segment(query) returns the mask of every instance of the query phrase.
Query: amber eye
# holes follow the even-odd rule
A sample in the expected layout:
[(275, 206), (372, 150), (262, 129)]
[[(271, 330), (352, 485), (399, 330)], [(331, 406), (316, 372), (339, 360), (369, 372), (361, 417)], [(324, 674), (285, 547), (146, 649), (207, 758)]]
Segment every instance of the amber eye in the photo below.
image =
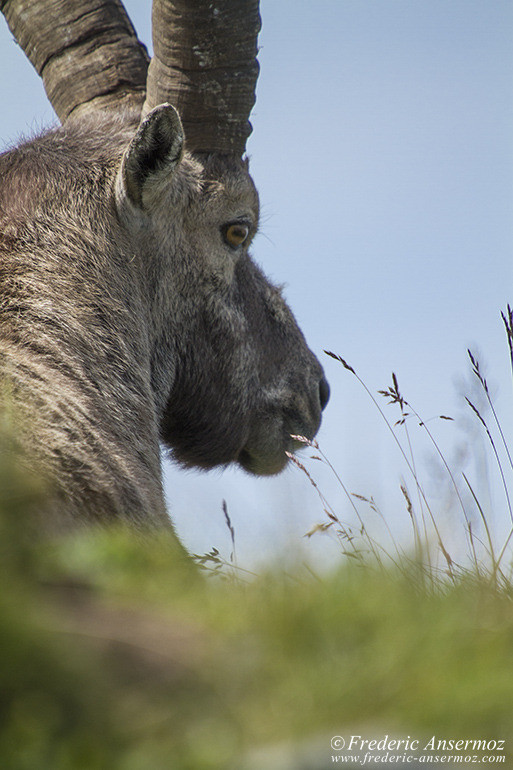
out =
[(223, 229), (223, 236), (225, 241), (231, 248), (236, 249), (243, 245), (248, 238), (250, 230), (249, 226), (243, 223), (233, 223), (226, 225)]

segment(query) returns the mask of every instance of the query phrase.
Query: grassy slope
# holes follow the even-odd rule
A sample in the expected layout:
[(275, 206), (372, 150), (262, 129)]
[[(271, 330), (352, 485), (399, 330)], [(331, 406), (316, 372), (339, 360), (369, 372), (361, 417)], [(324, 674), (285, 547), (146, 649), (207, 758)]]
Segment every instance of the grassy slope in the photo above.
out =
[(31, 545), (23, 517), (24, 495), (18, 492), (4, 508), (2, 522), (0, 618), (0, 754), (2, 770), (94, 770), (101, 768), (132, 770), (241, 768), (240, 757), (253, 747), (327, 735), (324, 757), (329, 760), (329, 735), (346, 733), (363, 724), (401, 735), (510, 739), (513, 735), (513, 606), (511, 598), (470, 577), (437, 593), (420, 586), (416, 569), (379, 571), (350, 562), (322, 581), (300, 575), (267, 574), (246, 585), (236, 581), (205, 580), (177, 557), (173, 544), (164, 538), (142, 542), (127, 532), (91, 532), (45, 547)]

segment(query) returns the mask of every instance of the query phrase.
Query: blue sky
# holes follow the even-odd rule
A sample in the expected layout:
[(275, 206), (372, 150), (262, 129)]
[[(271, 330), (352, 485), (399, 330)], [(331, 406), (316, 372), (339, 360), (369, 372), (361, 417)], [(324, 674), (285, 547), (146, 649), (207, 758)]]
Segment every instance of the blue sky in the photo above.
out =
[[(388, 385), (394, 370), (405, 394), (426, 420), (442, 413), (458, 417), (457, 423), (429, 422), (458, 469), (465, 444), (472, 443), (474, 457), (481, 458), (478, 435), (466, 426), (462, 389), (470, 393), (466, 348), (477, 351), (508, 428), (512, 423), (512, 383), (499, 311), (513, 300), (513, 5), (506, 0), (353, 0), (262, 0), (261, 69), (248, 149), (263, 208), (262, 226), (253, 254), (274, 281), (286, 284), (286, 295), (309, 342), (324, 363), (333, 395), (318, 439), (350, 491), (375, 497), (397, 532), (410, 527), (398, 487), (405, 468), (381, 420), (353, 378), (321, 352), (330, 348), (350, 361), (373, 391)], [(229, 554), (228, 534), (220, 507), (225, 498), (235, 527), (240, 563), (251, 565), (281, 549), (329, 559), (336, 551), (326, 539), (309, 542), (301, 537), (323, 514), (309, 481), (294, 468), (274, 480), (253, 479), (234, 469), (223, 473), (196, 474), (167, 467), (166, 484), (172, 515), (187, 546), (200, 553), (214, 545)], [(4, 23), (0, 30), (1, 97), (0, 136), (4, 143), (52, 122), (53, 116), (37, 77), (13, 43)], [(348, 519), (349, 509), (331, 475), (314, 463), (309, 465), (338, 514)], [(420, 442), (417, 459), (426, 483), (437, 493), (444, 487), (427, 446)], [(150, 44), (149, 4), (133, 1), (125, 3), (142, 40)], [(502, 500), (491, 469), (491, 505), (500, 520)], [(485, 475), (478, 462), (468, 457), (466, 472)]]

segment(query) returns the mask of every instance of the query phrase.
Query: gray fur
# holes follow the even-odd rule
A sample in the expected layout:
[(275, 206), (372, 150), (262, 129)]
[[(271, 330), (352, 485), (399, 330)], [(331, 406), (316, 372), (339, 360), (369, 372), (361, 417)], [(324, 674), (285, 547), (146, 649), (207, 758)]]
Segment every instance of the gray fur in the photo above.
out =
[[(176, 111), (167, 104), (156, 108), (139, 126), (135, 115), (99, 113), (67, 124), (0, 156), (0, 361), (3, 389), (30, 465), (50, 480), (54, 488), (54, 506), (63, 516), (81, 520), (128, 521), (140, 525), (160, 525), (168, 522), (162, 491), (159, 442), (163, 441), (182, 465), (206, 468), (237, 462), (252, 474), (277, 474), (287, 462), (285, 451), (297, 447), (289, 434), (315, 435), (328, 392), (322, 369), (308, 347), (280, 291), (268, 281), (246, 252), (258, 226), (259, 200), (245, 162), (226, 156), (184, 154), (182, 129)], [(246, 221), (251, 231), (248, 243), (235, 250), (224, 241), (227, 223)]]

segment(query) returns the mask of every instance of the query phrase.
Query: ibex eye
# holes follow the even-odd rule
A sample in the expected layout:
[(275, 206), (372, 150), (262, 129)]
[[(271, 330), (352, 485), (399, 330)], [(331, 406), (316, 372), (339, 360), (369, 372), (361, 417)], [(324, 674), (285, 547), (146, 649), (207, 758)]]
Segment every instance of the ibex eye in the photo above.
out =
[(222, 229), (224, 240), (231, 248), (236, 249), (243, 245), (249, 235), (250, 230), (249, 226), (243, 223), (233, 223), (224, 226)]

